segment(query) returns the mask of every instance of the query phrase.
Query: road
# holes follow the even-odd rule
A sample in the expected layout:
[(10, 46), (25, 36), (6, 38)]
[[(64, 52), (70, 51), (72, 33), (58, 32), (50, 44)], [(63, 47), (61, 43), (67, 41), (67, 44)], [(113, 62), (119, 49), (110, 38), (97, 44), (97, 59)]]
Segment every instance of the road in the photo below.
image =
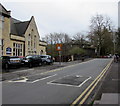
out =
[(2, 94), (3, 92), (2, 100), (3, 104), (69, 104), (81, 102), (79, 100), (79, 98), (84, 91), (85, 93), (86, 88), (88, 88), (91, 84), (103, 70), (111, 61), (113, 59), (94, 59), (89, 61), (65, 67), (57, 70), (57, 69), (50, 71), (44, 72), (39, 74), (28, 76), (18, 79), (16, 79), (8, 81), (4, 81), (2, 84)]

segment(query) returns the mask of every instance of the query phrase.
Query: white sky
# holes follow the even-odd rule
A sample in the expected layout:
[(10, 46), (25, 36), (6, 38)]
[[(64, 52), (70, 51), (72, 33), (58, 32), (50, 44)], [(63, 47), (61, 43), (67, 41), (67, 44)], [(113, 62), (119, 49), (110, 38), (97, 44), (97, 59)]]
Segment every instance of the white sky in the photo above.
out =
[(118, 24), (118, 1), (120, 0), (2, 0), (2, 2), (1, 2), (3, 5), (7, 10), (11, 10), (11, 16), (22, 21), (30, 20), (31, 16), (34, 16), (36, 21), (39, 32), (41, 37), (44, 37), (44, 35), (55, 32), (64, 32), (70, 35), (71, 36), (75, 35), (77, 32), (81, 32), (84, 33), (89, 31), (90, 20), (92, 16), (96, 15), (97, 14), (101, 14), (106, 15), (111, 18), (112, 21), (115, 27), (117, 28)]

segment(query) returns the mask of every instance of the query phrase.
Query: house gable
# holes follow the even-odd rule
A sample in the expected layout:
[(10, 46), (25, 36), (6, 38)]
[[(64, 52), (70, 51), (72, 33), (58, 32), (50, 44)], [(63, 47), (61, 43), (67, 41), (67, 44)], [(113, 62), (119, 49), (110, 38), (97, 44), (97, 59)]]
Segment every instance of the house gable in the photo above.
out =
[(4, 6), (0, 3), (0, 14), (7, 17), (10, 17), (10, 11), (7, 11)]
[(26, 53), (24, 54), (38, 54), (39, 45), (39, 41), (40, 37), (38, 31), (35, 21), (34, 17), (32, 16), (30, 20), (29, 24), (24, 35), (25, 37), (25, 41), (26, 51), (25, 49)]

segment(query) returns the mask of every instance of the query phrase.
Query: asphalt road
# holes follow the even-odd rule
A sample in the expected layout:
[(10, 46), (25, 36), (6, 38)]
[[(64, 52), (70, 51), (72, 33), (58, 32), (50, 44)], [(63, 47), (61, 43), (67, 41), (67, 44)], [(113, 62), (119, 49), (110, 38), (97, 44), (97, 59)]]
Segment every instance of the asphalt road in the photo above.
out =
[(3, 104), (72, 104), (85, 90), (96, 78), (103, 70), (108, 64), (111, 60), (112, 59), (94, 59), (89, 61), (77, 64), (72, 65), (70, 66), (64, 67), (58, 70), (56, 69), (51, 71), (45, 72), (39, 74), (28, 76), (19, 79), (9, 80), (11, 81), (6, 81), (2, 83), (2, 94), (3, 92), (2, 99)]

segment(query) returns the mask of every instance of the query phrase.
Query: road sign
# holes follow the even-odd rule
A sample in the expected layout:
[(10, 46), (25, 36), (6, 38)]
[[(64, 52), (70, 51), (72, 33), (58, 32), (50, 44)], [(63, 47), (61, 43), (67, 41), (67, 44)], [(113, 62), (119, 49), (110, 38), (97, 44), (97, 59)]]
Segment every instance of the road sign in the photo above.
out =
[(58, 51), (62, 51), (62, 44), (56, 44), (56, 50)]
[(12, 48), (8, 47), (6, 49), (6, 54), (11, 54), (12, 52)]

